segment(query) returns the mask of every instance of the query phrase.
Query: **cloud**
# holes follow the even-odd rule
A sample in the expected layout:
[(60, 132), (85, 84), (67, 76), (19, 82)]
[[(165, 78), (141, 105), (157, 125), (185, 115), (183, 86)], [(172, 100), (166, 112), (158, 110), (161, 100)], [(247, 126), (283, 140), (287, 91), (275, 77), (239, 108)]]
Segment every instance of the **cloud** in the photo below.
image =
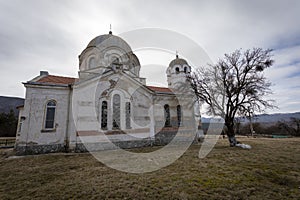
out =
[[(185, 35), (201, 45), (214, 62), (225, 53), (229, 53), (240, 48), (246, 49), (254, 47), (273, 48), (276, 64), (266, 72), (270, 80), (276, 84), (273, 88), (278, 95), (274, 97), (280, 100), (283, 92), (287, 92), (289, 99), (279, 105), (282, 112), (293, 109), (299, 111), (300, 107), (293, 99), (300, 99), (296, 91), (299, 83), (300, 22), (300, 15), (299, 11), (300, 1), (295, 0), (279, 1), (266, 0), (242, 1), (233, 0), (221, 1), (169, 1), (143, 1), (139, 0), (123, 1), (108, 1), (50, 0), (12, 0), (8, 1), (0, 1), (0, 22), (2, 26), (0, 33), (0, 68), (1, 72), (0, 89), (0, 95), (24, 96), (24, 89), (20, 82), (28, 80), (38, 74), (40, 70), (48, 70), (53, 74), (76, 76), (78, 69), (78, 56), (92, 38), (98, 35), (108, 33), (110, 22), (113, 27), (113, 33), (117, 34), (138, 28), (149, 27), (157, 27), (172, 30)], [(145, 76), (152, 77), (158, 73), (147, 70)], [(147, 56), (140, 56), (140, 62), (148, 64)], [(153, 62), (165, 66), (169, 64), (164, 58), (159, 62)], [(158, 79), (164, 81), (165, 77)]]
[(300, 99), (300, 59), (299, 55), (300, 49), (300, 45), (296, 46), (288, 47), (276, 50), (274, 52), (275, 65), (271, 68), (266, 71), (266, 75), (270, 81), (274, 84), (272, 87), (274, 94), (272, 98), (277, 100), (277, 104), (281, 110), (279, 111), (284, 111), (295, 112), (300, 110), (300, 103), (296, 100)]

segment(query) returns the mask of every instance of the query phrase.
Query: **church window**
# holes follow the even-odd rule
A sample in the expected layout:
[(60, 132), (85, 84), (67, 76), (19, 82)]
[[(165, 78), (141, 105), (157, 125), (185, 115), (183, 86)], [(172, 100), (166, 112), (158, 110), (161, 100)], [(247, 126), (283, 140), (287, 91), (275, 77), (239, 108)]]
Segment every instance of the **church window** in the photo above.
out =
[(96, 67), (96, 61), (95, 57), (91, 57), (89, 60), (88, 65), (89, 70), (90, 69)]
[(181, 105), (178, 105), (177, 108), (177, 123), (178, 127), (182, 125), (181, 124), (182, 118), (181, 120), (182, 116), (181, 109)]
[(22, 128), (23, 122), (25, 119), (26, 118), (22, 116), (19, 121), (18, 130), (18, 132), (21, 132)]
[(101, 128), (105, 130), (106, 128), (107, 130), (107, 101), (103, 101), (102, 103), (101, 110)]
[(130, 122), (131, 118), (130, 120), (131, 116), (131, 107), (130, 102), (126, 102), (125, 108), (126, 116), (126, 129), (130, 129), (131, 128), (131, 124)]
[(53, 100), (51, 100), (47, 102), (46, 110), (46, 114), (45, 127), (47, 129), (52, 129), (54, 128), (55, 114), (56, 106), (56, 102)]
[(130, 70), (134, 75), (135, 73), (135, 65), (132, 63)]
[(179, 72), (179, 67), (177, 67), (175, 69), (177, 75)]
[(177, 105), (177, 119), (178, 127), (182, 126), (181, 125), (182, 117), (181, 105)]
[(114, 56), (113, 58), (112, 56), (112, 61), (111, 65), (114, 71), (115, 70), (119, 70), (121, 65), (119, 58), (118, 58)]
[(184, 73), (187, 73), (187, 67), (184, 67)]
[(170, 109), (168, 104), (164, 105), (164, 111), (165, 123), (165, 127), (167, 127), (171, 126), (170, 119)]
[(18, 128), (18, 132), (21, 132), (22, 128), (22, 126), (23, 122), (21, 121), (20, 120)]
[(116, 64), (120, 64), (119, 58), (115, 57), (113, 57), (113, 63)]
[(120, 96), (119, 94), (115, 94), (113, 97), (113, 129), (120, 129)]

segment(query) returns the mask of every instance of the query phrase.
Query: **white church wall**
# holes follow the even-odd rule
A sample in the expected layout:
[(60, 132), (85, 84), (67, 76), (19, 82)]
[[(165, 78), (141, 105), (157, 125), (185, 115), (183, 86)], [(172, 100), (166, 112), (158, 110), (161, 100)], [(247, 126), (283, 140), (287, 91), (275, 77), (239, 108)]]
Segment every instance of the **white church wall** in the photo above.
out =
[[(68, 107), (68, 102), (69, 88), (52, 88), (46, 87), (42, 88), (37, 86), (26, 86), (26, 98), (24, 107), (24, 111), (22, 114), (26, 118), (23, 123), (23, 128), (18, 139), (18, 145), (25, 145), (36, 144), (40, 145), (47, 144), (64, 144), (66, 128), (68, 113), (66, 111)], [(56, 102), (55, 117), (55, 128), (51, 130), (45, 128), (46, 109), (46, 105), (49, 100), (53, 100)]]
[(74, 118), (74, 122), (76, 126), (76, 130), (79, 131), (92, 131), (97, 130), (99, 129), (99, 125), (97, 120), (95, 99), (95, 95), (97, 83), (97, 82), (96, 78), (92, 80), (83, 82), (75, 84), (73, 87), (72, 104), (72, 110)]

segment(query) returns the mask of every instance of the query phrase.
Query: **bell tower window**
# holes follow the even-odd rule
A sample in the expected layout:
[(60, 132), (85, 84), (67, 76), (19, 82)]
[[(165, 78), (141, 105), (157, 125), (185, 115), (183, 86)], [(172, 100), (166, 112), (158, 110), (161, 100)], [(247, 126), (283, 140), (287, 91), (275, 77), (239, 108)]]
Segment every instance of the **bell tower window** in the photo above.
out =
[(184, 73), (187, 73), (187, 67), (184, 67)]

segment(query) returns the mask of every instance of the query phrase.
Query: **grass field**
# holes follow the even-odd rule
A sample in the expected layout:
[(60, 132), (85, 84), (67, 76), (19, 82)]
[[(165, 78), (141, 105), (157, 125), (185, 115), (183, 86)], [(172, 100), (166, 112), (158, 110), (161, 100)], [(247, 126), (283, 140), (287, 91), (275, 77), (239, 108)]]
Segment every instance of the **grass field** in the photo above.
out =
[[(12, 153), (7, 149), (0, 150), (0, 199), (31, 199), (35, 198), (52, 199), (137, 199), (256, 199), (300, 199), (300, 138), (276, 139), (251, 139), (245, 138), (239, 140), (252, 146), (251, 150), (229, 147), (227, 140), (220, 140), (210, 154), (204, 159), (197, 158), (200, 145), (194, 145), (179, 159), (171, 165), (155, 172), (143, 174), (130, 174), (110, 169), (89, 154), (53, 154), (23, 157), (19, 158), (8, 158)], [(150, 148), (135, 150), (145, 152)]]

